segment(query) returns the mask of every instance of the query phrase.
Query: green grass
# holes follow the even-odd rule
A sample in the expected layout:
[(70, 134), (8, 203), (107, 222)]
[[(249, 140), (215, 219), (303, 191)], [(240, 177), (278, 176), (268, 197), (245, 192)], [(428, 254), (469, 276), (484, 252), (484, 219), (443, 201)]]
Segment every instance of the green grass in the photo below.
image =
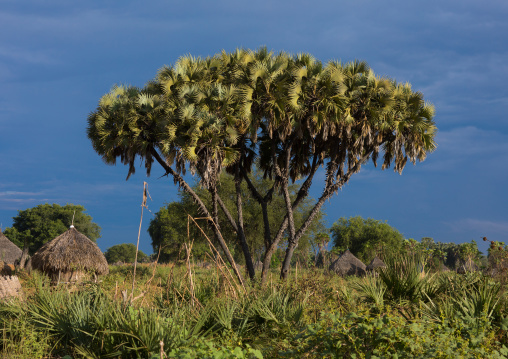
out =
[(278, 282), (276, 270), (267, 286), (249, 285), (244, 291), (230, 283), (214, 269), (192, 268), (192, 286), (186, 266), (139, 266), (133, 302), (125, 301), (122, 290), (130, 294), (132, 282), (132, 266), (112, 267), (110, 273), (99, 283), (86, 283), (74, 288), (63, 286), (53, 289), (43, 275), (21, 275), (27, 300), (0, 302), (0, 358), (159, 358), (162, 354), (171, 358), (278, 358), (282, 357), (333, 358), (372, 358), (376, 357), (439, 358), (499, 358), (506, 357), (508, 319), (504, 280), (497, 280), (478, 274), (458, 275), (453, 273), (423, 274), (418, 270), (418, 260), (408, 259), (403, 262), (387, 262), (388, 266), (380, 275), (361, 278), (342, 278), (317, 269), (299, 270), (297, 278), (293, 273), (286, 282)]

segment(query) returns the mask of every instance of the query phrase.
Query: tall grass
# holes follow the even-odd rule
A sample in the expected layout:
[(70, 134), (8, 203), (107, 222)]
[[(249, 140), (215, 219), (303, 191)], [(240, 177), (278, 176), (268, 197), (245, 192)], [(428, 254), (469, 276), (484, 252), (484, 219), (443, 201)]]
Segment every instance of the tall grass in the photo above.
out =
[[(60, 358), (68, 355), (73, 358), (123, 358), (198, 357), (215, 357), (219, 358), (300, 356), (322, 358), (331, 348), (338, 353), (360, 353), (359, 348), (368, 348), (373, 354), (379, 344), (390, 352), (396, 344), (404, 350), (410, 350), (409, 341), (396, 337), (402, 333), (439, 341), (443, 346), (470, 345), (477, 353), (482, 348), (493, 353), (508, 341), (504, 330), (508, 329), (507, 302), (504, 298), (504, 287), (498, 282), (480, 275), (434, 274), (421, 274), (418, 259), (407, 259), (393, 263), (387, 259), (387, 267), (378, 277), (344, 278), (328, 276), (312, 270), (299, 272), (298, 280), (273, 283), (264, 287), (251, 286), (233, 295), (216, 271), (200, 269), (194, 271), (192, 292), (185, 267), (162, 266), (155, 271), (138, 268), (138, 283), (147, 295), (133, 304), (123, 300), (119, 291), (129, 287), (129, 279), (121, 280), (130, 272), (122, 268), (116, 269), (100, 284), (87, 284), (77, 288), (59, 287), (53, 288), (40, 276), (27, 277), (24, 285), (32, 286), (25, 301), (0, 302), (1, 358)], [(421, 342), (416, 347), (430, 352), (432, 348)], [(334, 338), (348, 339), (341, 344), (333, 342)], [(378, 332), (385, 338), (381, 341), (374, 340)], [(320, 344), (324, 339), (330, 342), (325, 346)], [(305, 349), (305, 353), (298, 352), (300, 347)], [(449, 340), (443, 336), (451, 332)]]

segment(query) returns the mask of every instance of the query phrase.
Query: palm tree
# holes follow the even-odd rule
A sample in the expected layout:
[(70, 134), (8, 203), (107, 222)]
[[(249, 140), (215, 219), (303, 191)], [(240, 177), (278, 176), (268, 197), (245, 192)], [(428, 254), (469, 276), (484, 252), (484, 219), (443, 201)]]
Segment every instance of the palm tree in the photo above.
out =
[[(254, 278), (252, 260), (243, 227), (242, 201), (240, 187), (243, 180), (262, 209), (266, 252), (263, 261), (262, 281), (266, 279), (271, 257), (286, 234), (289, 241), (281, 273), (282, 279), (287, 276), (294, 250), (324, 203), (371, 159), (376, 166), (379, 155), (383, 158), (382, 170), (394, 163), (394, 170), (400, 173), (408, 160), (413, 163), (424, 160), (427, 153), (435, 149), (434, 139), (436, 132), (433, 107), (424, 102), (422, 94), (413, 91), (409, 85), (376, 76), (365, 62), (356, 61), (346, 64), (332, 61), (324, 65), (309, 54), (290, 55), (283, 52), (276, 54), (262, 48), (256, 51), (240, 50), (230, 53), (223, 52), (208, 58), (181, 57), (174, 66), (163, 67), (154, 80), (141, 89), (133, 87), (117, 87), (101, 98), (98, 108), (88, 117), (88, 135), (95, 149), (107, 163), (113, 164), (118, 158), (129, 167), (128, 178), (135, 170), (134, 163), (137, 156), (144, 160), (147, 174), (156, 160), (179, 186), (192, 196), (205, 216), (212, 219), (210, 224), (226, 256), (241, 280), (232, 257), (220, 232), (218, 213), (220, 206), (237, 235), (246, 259), (249, 275)], [(322, 166), (326, 167), (323, 192), (300, 228), (295, 228), (293, 212), (307, 196), (317, 170)], [(219, 175), (224, 170), (234, 175), (237, 207), (236, 219), (229, 213), (218, 193)], [(267, 209), (276, 190), (284, 197), (286, 214), (277, 231), (272, 234)], [(212, 203), (210, 211), (182, 177), (187, 169), (198, 174), (201, 185), (211, 193)], [(262, 194), (248, 177), (255, 164), (267, 178), (274, 179), (274, 185)], [(289, 181), (302, 183), (293, 201), (289, 195)]]
[[(222, 236), (217, 221), (216, 197), (212, 214), (183, 178), (187, 163), (191, 171), (197, 171), (205, 188), (216, 194), (216, 182), (222, 166), (234, 163), (238, 156), (235, 150), (231, 148), (238, 137), (234, 121), (230, 121), (231, 109), (221, 105), (227, 104), (234, 89), (210, 82), (210, 70), (206, 68), (212, 61), (186, 57), (179, 60), (175, 67), (162, 69), (156, 81), (147, 85), (144, 89), (117, 87), (102, 98), (96, 111), (89, 116), (88, 136), (92, 141), (95, 150), (102, 156), (106, 163), (114, 164), (118, 156), (129, 168), (128, 178), (135, 170), (134, 162), (137, 156), (144, 160), (148, 176), (155, 159), (165, 170), (183, 189), (191, 194), (205, 216), (214, 219), (210, 224), (223, 251), (241, 282), (241, 276)], [(170, 166), (176, 163), (176, 171)]]

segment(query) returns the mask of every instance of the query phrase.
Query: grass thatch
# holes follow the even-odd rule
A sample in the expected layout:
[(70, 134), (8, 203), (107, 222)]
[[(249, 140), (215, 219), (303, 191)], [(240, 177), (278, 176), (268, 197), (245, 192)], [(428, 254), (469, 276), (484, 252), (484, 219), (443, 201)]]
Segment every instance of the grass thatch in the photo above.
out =
[(329, 270), (334, 272), (342, 276), (347, 275), (365, 275), (366, 271), (366, 265), (362, 262), (356, 257), (347, 249), (342, 255), (329, 266)]
[(4, 235), (0, 228), (0, 260), (8, 264), (14, 264), (16, 260), (19, 260), (22, 254), (22, 250), (19, 248)]
[(366, 268), (367, 271), (372, 271), (378, 268), (386, 268), (386, 264), (379, 258), (376, 256)]
[(47, 273), (55, 273), (59, 272), (66, 273), (78, 271), (93, 272), (99, 275), (107, 274), (109, 270), (107, 261), (103, 254), (96, 244), (73, 227), (53, 240), (45, 244), (36, 252), (32, 258), (32, 268), (40, 270)]

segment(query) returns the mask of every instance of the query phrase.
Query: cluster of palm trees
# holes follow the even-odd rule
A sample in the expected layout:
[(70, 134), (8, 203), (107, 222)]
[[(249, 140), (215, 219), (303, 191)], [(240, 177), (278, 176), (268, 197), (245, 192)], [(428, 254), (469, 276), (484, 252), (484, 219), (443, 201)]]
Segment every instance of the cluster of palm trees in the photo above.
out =
[[(118, 86), (102, 97), (97, 108), (88, 118), (88, 135), (96, 152), (108, 163), (113, 164), (119, 159), (129, 167), (128, 176), (135, 172), (135, 158), (143, 160), (148, 175), (154, 162), (159, 163), (181, 188), (191, 194), (205, 216), (210, 218), (210, 225), (225, 255), (241, 281), (241, 276), (221, 234), (218, 219), (219, 210), (224, 211), (237, 236), (245, 257), (248, 275), (254, 280), (255, 275), (253, 263), (243, 228), (241, 182), (245, 182), (263, 210), (265, 251), (261, 280), (265, 280), (273, 253), (286, 237), (288, 245), (280, 276), (286, 278), (295, 248), (321, 206), (371, 159), (376, 166), (378, 157), (382, 156), (382, 169), (392, 166), (400, 173), (408, 160), (413, 163), (424, 160), (427, 153), (435, 149), (434, 137), (436, 133), (433, 107), (425, 102), (421, 93), (412, 91), (410, 84), (399, 84), (395, 80), (376, 76), (366, 63), (357, 61), (345, 64), (333, 61), (324, 64), (308, 54), (291, 55), (283, 52), (276, 54), (262, 48), (255, 51), (240, 49), (229, 53), (224, 51), (207, 58), (182, 57), (172, 66), (162, 67), (154, 79), (141, 88)], [(307, 195), (315, 174), (322, 166), (326, 174), (322, 193), (302, 227), (294, 228), (293, 211)], [(234, 176), (237, 190), (237, 213), (229, 213), (217, 192), (219, 175), (224, 170)], [(283, 194), (286, 205), (285, 221), (274, 231), (268, 219), (267, 210), (274, 192)], [(208, 209), (182, 176), (187, 170), (198, 175), (202, 186), (211, 193), (213, 207)], [(255, 165), (267, 176), (275, 180), (272, 188), (262, 193), (250, 182), (249, 174)], [(296, 181), (301, 184), (297, 197), (290, 199), (288, 185)]]

